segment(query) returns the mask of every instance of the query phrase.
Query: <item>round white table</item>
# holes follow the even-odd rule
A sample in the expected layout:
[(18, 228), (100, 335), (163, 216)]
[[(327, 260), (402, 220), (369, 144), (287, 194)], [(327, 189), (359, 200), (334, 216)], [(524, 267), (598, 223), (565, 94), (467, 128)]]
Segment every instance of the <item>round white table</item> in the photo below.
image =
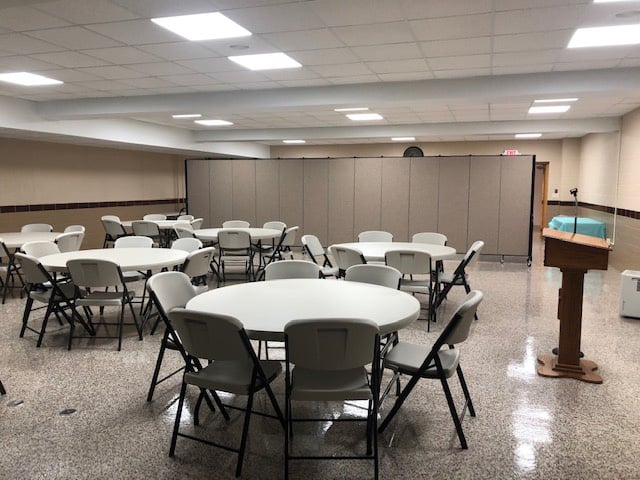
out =
[(379, 325), (381, 336), (403, 328), (418, 318), (420, 311), (420, 302), (408, 293), (372, 284), (332, 280), (308, 279), (287, 279), (232, 285), (205, 292), (195, 297), (187, 303), (186, 308), (202, 312), (228, 315), (237, 318), (242, 322), (250, 337), (257, 340), (268, 340), (283, 341), (284, 326), (291, 320), (298, 319), (333, 318), (367, 318)]
[(280, 237), (282, 234), (282, 230), (263, 228), (256, 228), (250, 227), (248, 228), (211, 228), (194, 230), (195, 236), (201, 240), (217, 243), (218, 232), (223, 230), (244, 231), (249, 233), (252, 242), (255, 242), (267, 240), (272, 240)]
[[(190, 224), (190, 222), (186, 220), (145, 220), (157, 224), (160, 230), (171, 230), (174, 226), (182, 224)], [(129, 229), (132, 228), (132, 223), (135, 221), (144, 221), (142, 220), (130, 220), (126, 221), (122, 221), (121, 223), (124, 227)]]
[(0, 239), (4, 242), (8, 249), (17, 249), (21, 248), (23, 244), (36, 241), (48, 241), (53, 242), (57, 236), (61, 234), (61, 232), (11, 232), (7, 233), (0, 233)]
[(391, 250), (408, 250), (428, 253), (431, 257), (433, 261), (439, 261), (455, 257), (456, 251), (453, 247), (421, 243), (405, 242), (351, 242), (332, 245), (333, 246), (343, 247), (355, 249), (361, 252), (367, 261), (380, 261), (384, 262), (386, 253)]
[(57, 272), (63, 272), (67, 271), (66, 265), (67, 261), (74, 259), (98, 259), (111, 261), (118, 264), (123, 271), (139, 271), (154, 270), (177, 265), (184, 263), (189, 252), (175, 249), (157, 248), (108, 248), (106, 249), (99, 249), (83, 250), (50, 255), (44, 256), (39, 259), (42, 264), (48, 271)]

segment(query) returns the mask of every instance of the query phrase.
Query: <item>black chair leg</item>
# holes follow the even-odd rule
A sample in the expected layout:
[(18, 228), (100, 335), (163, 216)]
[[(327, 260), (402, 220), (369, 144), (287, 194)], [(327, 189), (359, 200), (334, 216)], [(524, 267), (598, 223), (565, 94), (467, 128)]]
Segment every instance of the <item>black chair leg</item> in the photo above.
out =
[(456, 430), (462, 449), (467, 449), (468, 447), (464, 434), (460, 420), (458, 416), (452, 396), (449, 388), (448, 383), (445, 377), (441, 376), (440, 380), (446, 397), (449, 408)]
[(183, 380), (179, 398), (179, 403), (177, 409), (173, 432), (171, 442), (169, 454), (170, 458), (174, 456), (177, 439), (179, 431), (180, 420), (186, 392), (187, 385)]
[(22, 327), (19, 336), (21, 338), (23, 338), (25, 332), (27, 327), (28, 321), (34, 300), (32, 298), (28, 297), (27, 298), (23, 315)]
[(53, 311), (53, 307), (51, 303), (47, 306), (47, 310), (43, 320), (42, 326), (39, 335), (36, 346), (38, 348), (41, 346), (44, 335), (48, 321), (48, 320), (50, 316)]
[(165, 328), (165, 333), (161, 342), (161, 344), (150, 386), (147, 397), (147, 401), (150, 402), (152, 401), (153, 395), (157, 382), (162, 362), (166, 348), (166, 343), (168, 339), (169, 335), (169, 331)]
[(6, 393), (6, 391), (1, 381), (0, 382), (0, 395), (5, 395)]
[(476, 416), (475, 410), (473, 405), (467, 385), (463, 373), (459, 364), (456, 370), (458, 375), (458, 376), (465, 398), (467, 407), (471, 416), (474, 417)]
[(237, 465), (235, 475), (238, 478), (241, 474), (243, 460), (245, 452), (248, 434), (254, 395), (253, 391), (254, 385), (252, 385), (248, 398), (243, 426), (240, 448), (239, 448)]

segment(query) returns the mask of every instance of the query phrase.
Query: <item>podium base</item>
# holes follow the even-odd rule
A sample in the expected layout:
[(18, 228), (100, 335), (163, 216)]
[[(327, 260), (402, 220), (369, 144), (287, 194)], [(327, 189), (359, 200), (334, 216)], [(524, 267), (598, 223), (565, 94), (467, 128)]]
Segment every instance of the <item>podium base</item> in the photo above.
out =
[(557, 366), (557, 358), (552, 355), (540, 355), (537, 359), (539, 365), (536, 372), (541, 376), (556, 378), (567, 377), (590, 383), (601, 384), (603, 381), (601, 376), (594, 371), (598, 368), (596, 363), (592, 361), (584, 359), (580, 359), (578, 368), (576, 365), (576, 370), (565, 370), (561, 367)]

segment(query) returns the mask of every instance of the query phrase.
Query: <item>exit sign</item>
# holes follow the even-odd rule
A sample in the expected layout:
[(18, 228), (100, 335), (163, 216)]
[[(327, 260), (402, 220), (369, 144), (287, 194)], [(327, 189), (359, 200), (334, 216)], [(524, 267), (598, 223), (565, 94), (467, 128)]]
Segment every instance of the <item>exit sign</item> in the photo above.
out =
[(501, 154), (504, 155), (511, 156), (516, 155), (520, 155), (520, 152), (516, 149), (507, 149)]

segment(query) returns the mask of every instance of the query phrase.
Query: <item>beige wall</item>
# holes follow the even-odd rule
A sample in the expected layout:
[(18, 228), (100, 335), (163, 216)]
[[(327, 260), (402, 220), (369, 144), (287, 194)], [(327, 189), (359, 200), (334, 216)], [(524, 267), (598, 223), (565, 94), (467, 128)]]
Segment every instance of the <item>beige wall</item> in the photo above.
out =
[(622, 126), (620, 158), (620, 169), (617, 206), (621, 208), (640, 211), (640, 109), (637, 109), (623, 117)]
[[(182, 156), (150, 152), (84, 146), (2, 138), (0, 142), (0, 163), (2, 167), (0, 178), (0, 205), (49, 205), (73, 203), (96, 202), (148, 201), (180, 198), (184, 197), (184, 160)], [(115, 214), (124, 219), (138, 218), (145, 213), (174, 211), (182, 206), (174, 203), (157, 205), (123, 206), (103, 208), (53, 209), (0, 214), (0, 232), (16, 231), (25, 223), (51, 223), (58, 231), (70, 224), (82, 224), (88, 227), (84, 247), (94, 247), (101, 243), (104, 234), (99, 219), (103, 214)]]
[(575, 185), (580, 187), (578, 196), (580, 201), (598, 205), (616, 206), (618, 158), (618, 132), (603, 134), (590, 134), (583, 137), (581, 145), (579, 180)]

